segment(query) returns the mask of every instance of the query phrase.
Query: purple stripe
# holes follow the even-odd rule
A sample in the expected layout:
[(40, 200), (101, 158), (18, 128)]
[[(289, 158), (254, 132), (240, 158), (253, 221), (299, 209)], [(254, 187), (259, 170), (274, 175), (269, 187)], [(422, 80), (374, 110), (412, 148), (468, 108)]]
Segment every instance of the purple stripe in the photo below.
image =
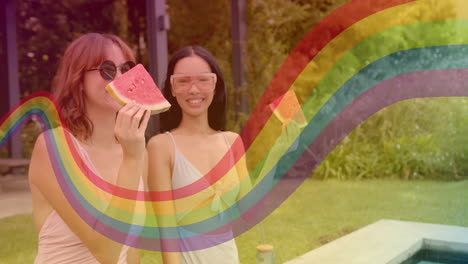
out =
[(468, 69), (450, 69), (448, 70), (439, 70), (415, 72), (400, 75), (384, 81), (372, 87), (355, 99), (340, 112), (328, 125), (307, 148), (297, 161), (292, 165), (284, 176), (258, 204), (264, 203), (264, 206), (257, 206), (248, 211), (255, 214), (255, 219), (246, 223), (239, 218), (233, 221), (234, 236), (238, 236), (267, 216), (292, 194), (307, 177), (334, 148), (357, 126), (375, 113), (388, 106), (407, 99), (430, 97), (468, 97)]

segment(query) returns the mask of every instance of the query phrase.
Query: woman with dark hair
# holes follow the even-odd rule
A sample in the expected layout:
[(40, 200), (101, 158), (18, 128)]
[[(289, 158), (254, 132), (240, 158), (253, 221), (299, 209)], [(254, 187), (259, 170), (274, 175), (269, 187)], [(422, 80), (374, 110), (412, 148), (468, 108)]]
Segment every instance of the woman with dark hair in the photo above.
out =
[[(144, 134), (150, 114), (135, 104), (128, 104), (122, 108), (107, 92), (105, 86), (135, 65), (135, 58), (130, 48), (117, 36), (106, 34), (90, 33), (82, 36), (72, 42), (67, 48), (62, 58), (52, 85), (52, 89), (65, 123), (63, 127), (53, 128), (57, 131), (62, 128), (71, 138), (82, 159), (91, 170), (109, 183), (130, 189), (137, 189), (142, 183), (142, 177), (146, 177), (147, 168)], [(51, 158), (49, 154), (52, 150), (45, 139), (53, 131), (45, 131), (38, 138), (34, 147), (29, 170), (29, 179), (33, 203), (33, 213), (38, 235), (38, 253), (35, 260), (36, 264), (74, 263), (87, 264), (110, 263), (139, 263), (138, 251), (111, 240), (96, 231), (82, 219), (67, 200), (57, 180), (60, 175), (55, 175)]]
[(210, 71), (216, 75), (216, 80), (214, 88), (214, 96), (211, 103), (208, 108), (208, 125), (215, 130), (225, 130), (226, 118), (226, 91), (223, 77), (220, 69), (214, 57), (204, 48), (197, 46), (192, 47), (190, 46), (181, 49), (173, 55), (168, 66), (167, 75), (164, 86), (163, 93), (165, 97), (173, 106), (166, 112), (162, 113), (160, 117), (161, 123), (161, 132), (169, 131), (178, 127), (182, 120), (182, 111), (181, 107), (178, 103), (176, 97), (171, 88), (171, 76), (175, 68), (178, 61), (186, 57), (197, 56), (206, 61), (210, 68)]
[[(199, 221), (210, 219), (209, 225), (223, 222), (223, 217), (230, 217), (229, 208), (247, 191), (250, 184), (244, 159), (236, 163), (233, 157), (243, 156), (243, 147), (231, 147), (241, 140), (237, 133), (225, 131), (226, 115), (226, 90), (223, 77), (215, 58), (204, 48), (197, 46), (189, 46), (176, 51), (169, 63), (163, 93), (172, 106), (170, 110), (161, 115), (161, 131), (166, 132), (152, 138), (147, 145), (148, 155), (148, 184), (151, 191), (165, 191), (178, 189), (191, 184), (207, 186), (196, 193), (184, 198), (175, 197), (170, 208), (155, 205), (155, 214), (167, 216), (158, 218), (161, 227), (177, 226), (179, 239), (176, 246), (167, 244), (164, 228), (161, 229), (163, 258), (164, 263), (205, 263), (239, 263), (237, 248), (230, 225), (219, 225), (215, 232), (207, 234), (197, 228), (202, 225), (207, 228), (211, 227)], [(214, 182), (209, 182), (210, 178), (216, 177), (211, 170), (221, 162), (227, 173)]]

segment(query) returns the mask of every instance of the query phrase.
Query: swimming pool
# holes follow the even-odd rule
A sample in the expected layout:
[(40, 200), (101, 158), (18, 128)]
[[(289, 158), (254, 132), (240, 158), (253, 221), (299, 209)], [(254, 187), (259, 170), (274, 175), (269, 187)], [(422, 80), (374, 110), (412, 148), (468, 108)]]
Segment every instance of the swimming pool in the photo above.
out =
[(421, 249), (414, 255), (408, 259), (402, 262), (401, 264), (468, 264), (468, 253), (460, 252), (455, 252), (438, 250), (430, 249)]
[[(306, 264), (315, 263), (338, 264), (455, 264), (468, 264), (468, 228), (464, 227), (435, 224), (383, 219), (362, 228), (322, 246), (294, 259), (285, 262), (285, 264)], [(449, 259), (452, 255), (456, 259)]]

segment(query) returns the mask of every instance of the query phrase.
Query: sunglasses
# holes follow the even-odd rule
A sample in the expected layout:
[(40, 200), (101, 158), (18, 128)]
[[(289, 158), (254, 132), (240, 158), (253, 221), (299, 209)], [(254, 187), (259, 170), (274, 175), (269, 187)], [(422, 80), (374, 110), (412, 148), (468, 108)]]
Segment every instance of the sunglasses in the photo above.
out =
[(114, 80), (115, 77), (117, 73), (117, 68), (119, 68), (121, 73), (123, 74), (128, 71), (136, 65), (133, 61), (127, 61), (122, 64), (123, 65), (117, 66), (116, 67), (115, 63), (109, 60), (105, 60), (107, 61), (103, 61), (98, 68), (86, 70), (89, 71), (94, 71), (98, 70), (102, 78), (109, 81)]
[(216, 73), (201, 73), (199, 74), (195, 74), (191, 75), (187, 74), (174, 74), (170, 76), (171, 84), (175, 92), (180, 93), (188, 92), (194, 83), (201, 92), (209, 92), (214, 90), (217, 79)]

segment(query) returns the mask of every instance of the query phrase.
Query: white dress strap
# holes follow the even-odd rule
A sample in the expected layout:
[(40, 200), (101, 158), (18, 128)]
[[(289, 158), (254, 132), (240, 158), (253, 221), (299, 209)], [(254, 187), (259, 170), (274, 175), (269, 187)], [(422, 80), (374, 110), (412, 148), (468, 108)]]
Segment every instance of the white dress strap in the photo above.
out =
[(166, 131), (165, 134), (169, 135), (174, 145), (175, 149), (177, 149), (176, 141), (175, 140), (172, 134), (168, 131)]
[(231, 146), (231, 145), (227, 137), (223, 131), (219, 132), (222, 134), (229, 149)]

